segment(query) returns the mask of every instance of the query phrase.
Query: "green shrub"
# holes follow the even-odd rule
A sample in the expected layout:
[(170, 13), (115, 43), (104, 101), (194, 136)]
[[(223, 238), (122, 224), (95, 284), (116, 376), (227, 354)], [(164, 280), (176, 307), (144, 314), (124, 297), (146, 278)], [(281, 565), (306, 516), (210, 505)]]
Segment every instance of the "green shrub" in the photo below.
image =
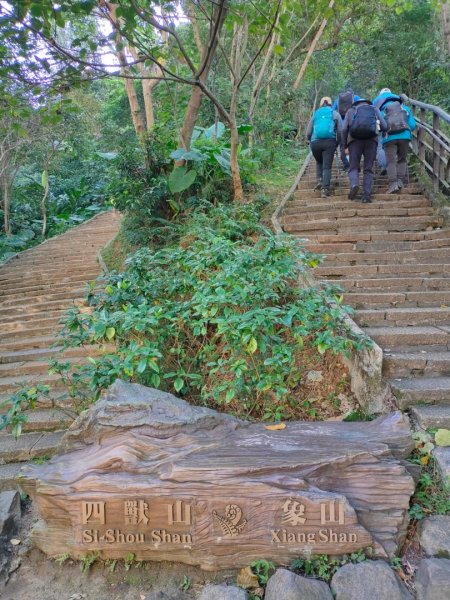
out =
[(76, 382), (85, 380), (94, 396), (118, 378), (178, 393), (191, 401), (229, 410), (241, 415), (270, 419), (283, 417), (283, 406), (299, 386), (299, 368), (303, 348), (315, 348), (318, 353), (330, 352), (348, 354), (355, 349), (371, 343), (367, 338), (356, 336), (344, 323), (341, 309), (328, 303), (336, 296), (333, 289), (301, 288), (297, 285), (300, 274), (309, 266), (318, 265), (319, 257), (304, 250), (294, 238), (274, 235), (259, 223), (260, 214), (256, 206), (236, 205), (208, 207), (193, 212), (177, 233), (179, 241), (161, 249), (142, 248), (128, 259), (124, 273), (112, 273), (100, 293), (89, 295), (92, 313), (81, 312), (75, 307), (67, 317), (62, 337), (65, 347), (86, 344), (114, 344), (114, 349), (90, 361), (75, 378)]

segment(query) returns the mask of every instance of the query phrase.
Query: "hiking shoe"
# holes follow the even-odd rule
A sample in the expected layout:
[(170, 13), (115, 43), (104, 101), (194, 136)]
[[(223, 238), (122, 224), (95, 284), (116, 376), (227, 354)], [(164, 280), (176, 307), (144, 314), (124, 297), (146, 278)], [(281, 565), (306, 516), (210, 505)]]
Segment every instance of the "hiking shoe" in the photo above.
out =
[(384, 168), (380, 170), (380, 174), (381, 176), (385, 176), (387, 174), (387, 170)]
[(322, 182), (320, 181), (318, 181), (313, 189), (315, 190), (313, 191), (316, 191), (321, 190), (322, 186)]
[(403, 181), (399, 179), (398, 181), (397, 179), (397, 185), (400, 191), (404, 186)]
[(362, 203), (372, 203), (372, 201), (370, 197), (371, 196), (363, 196), (362, 201)]
[(330, 196), (330, 192), (329, 189), (323, 188), (321, 191), (321, 197), (323, 198), (328, 197)]
[(398, 193), (399, 190), (398, 183), (399, 182), (395, 181), (391, 183), (390, 183), (388, 188), (387, 191), (388, 194), (393, 194)]
[(354, 185), (356, 186), (352, 186), (350, 190), (348, 195), (348, 199), (353, 200), (355, 199), (359, 191), (359, 185)]

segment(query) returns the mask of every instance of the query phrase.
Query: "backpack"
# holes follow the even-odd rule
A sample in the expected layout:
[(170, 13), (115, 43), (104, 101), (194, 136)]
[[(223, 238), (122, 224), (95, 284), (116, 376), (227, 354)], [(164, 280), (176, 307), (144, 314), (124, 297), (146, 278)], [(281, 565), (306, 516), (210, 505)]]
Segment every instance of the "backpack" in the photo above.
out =
[(384, 114), (388, 129), (387, 128), (387, 133), (390, 134), (400, 133), (406, 131), (410, 131), (410, 128), (408, 124), (408, 114), (406, 110), (402, 108), (401, 103), (397, 101), (393, 101), (388, 104), (384, 109)]
[(355, 139), (369, 139), (377, 135), (377, 118), (374, 106), (366, 104), (363, 104), (356, 107), (352, 119), (349, 130), (351, 136)]
[(313, 133), (315, 139), (334, 139), (336, 136), (336, 126), (335, 122), (333, 118), (333, 109), (328, 106), (324, 106), (316, 111), (313, 118)]
[(354, 97), (353, 92), (349, 91), (339, 93), (338, 100), (338, 111), (342, 118), (345, 118), (346, 114), (351, 107), (354, 101)]

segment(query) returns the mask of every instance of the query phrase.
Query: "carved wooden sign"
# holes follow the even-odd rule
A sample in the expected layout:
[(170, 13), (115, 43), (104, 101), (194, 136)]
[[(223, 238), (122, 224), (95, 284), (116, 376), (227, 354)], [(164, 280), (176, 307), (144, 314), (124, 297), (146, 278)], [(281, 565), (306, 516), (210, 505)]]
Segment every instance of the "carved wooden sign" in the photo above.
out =
[(36, 503), (42, 519), (34, 531), (35, 544), (52, 556), (68, 553), (76, 558), (97, 551), (103, 558), (122, 558), (132, 551), (137, 559), (178, 561), (213, 569), (245, 566), (252, 560), (263, 557), (283, 564), (298, 555), (325, 554), (337, 555), (372, 546), (380, 556), (396, 552), (405, 532), (408, 504), (415, 485), (401, 460), (413, 449), (408, 421), (398, 412), (370, 423), (291, 423), (282, 431), (267, 431), (263, 425), (246, 423), (208, 409), (193, 407), (171, 395), (137, 385), (116, 382), (99, 403), (77, 420), (65, 437), (61, 454), (45, 464), (27, 467), (21, 478), (21, 484)]

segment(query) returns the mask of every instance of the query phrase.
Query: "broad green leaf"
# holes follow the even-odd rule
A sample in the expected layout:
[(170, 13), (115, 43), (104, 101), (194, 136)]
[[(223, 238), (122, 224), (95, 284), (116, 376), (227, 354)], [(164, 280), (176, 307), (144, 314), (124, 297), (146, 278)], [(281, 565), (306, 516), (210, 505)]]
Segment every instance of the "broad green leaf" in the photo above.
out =
[(250, 354), (254, 354), (256, 351), (258, 347), (258, 344), (256, 339), (252, 336), (249, 341), (248, 345), (247, 346), (247, 350)]
[(116, 333), (116, 331), (114, 327), (108, 327), (106, 330), (105, 335), (108, 340), (110, 340), (114, 338)]
[(179, 193), (189, 188), (194, 182), (196, 178), (197, 174), (195, 170), (188, 171), (184, 166), (182, 167), (178, 167), (173, 170), (168, 180), (168, 184), (169, 188), (172, 193)]
[(450, 446), (450, 430), (446, 429), (438, 429), (435, 435), (435, 441), (436, 445), (441, 446)]
[(175, 381), (174, 383), (174, 387), (176, 391), (176, 392), (180, 392), (184, 385), (184, 382), (182, 378), (178, 377)]
[(328, 347), (327, 346), (325, 343), (319, 343), (317, 347), (318, 351), (320, 354), (324, 354), (326, 351)]
[(214, 139), (215, 136), (219, 140), (223, 135), (225, 131), (225, 126), (222, 122), (218, 122), (217, 125), (215, 124), (211, 126), (207, 129), (204, 132), (204, 137), (207, 139)]

